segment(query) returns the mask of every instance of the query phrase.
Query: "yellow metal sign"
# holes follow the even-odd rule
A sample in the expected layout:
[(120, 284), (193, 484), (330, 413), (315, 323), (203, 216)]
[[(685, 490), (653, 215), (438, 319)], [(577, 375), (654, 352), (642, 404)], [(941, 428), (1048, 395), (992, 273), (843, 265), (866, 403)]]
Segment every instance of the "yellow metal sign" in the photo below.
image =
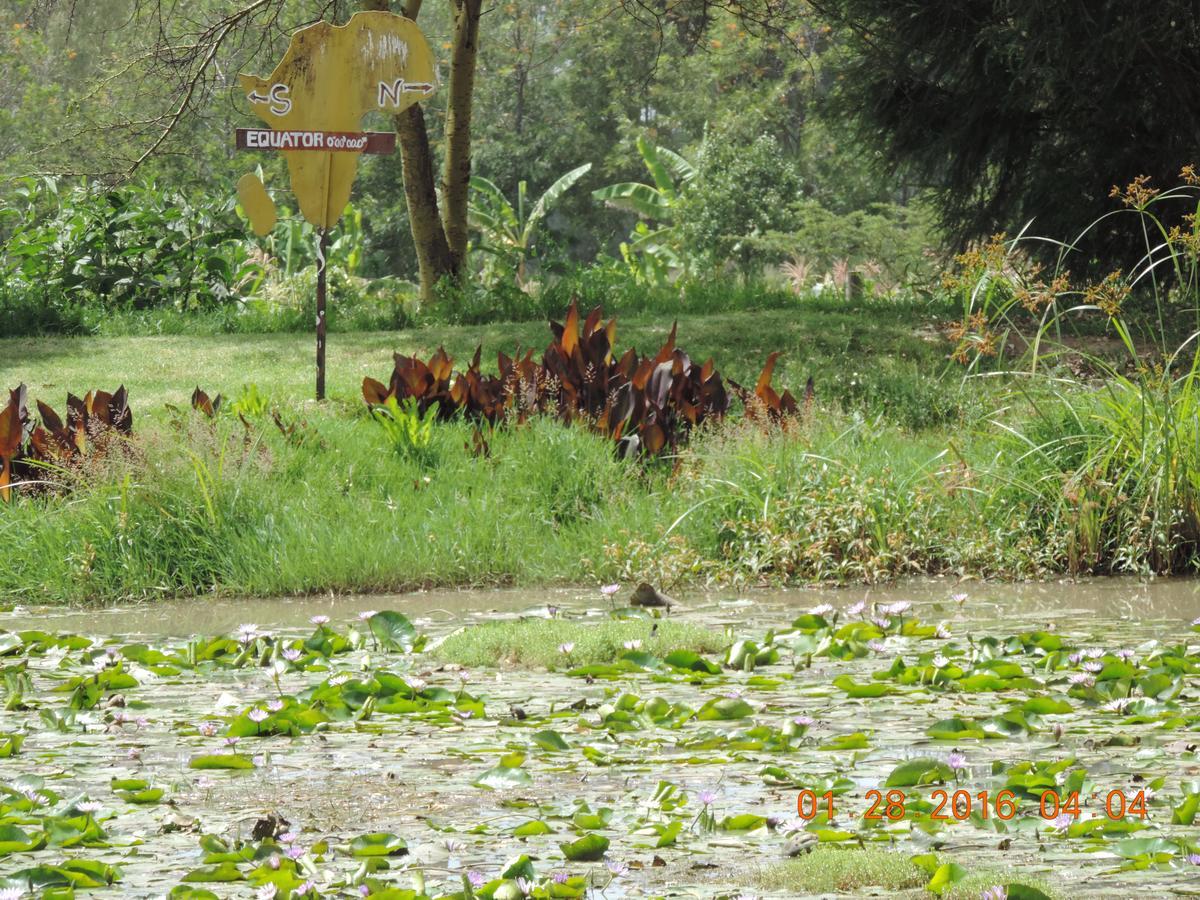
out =
[(272, 232), (277, 222), (277, 216), (274, 204), (261, 181), (255, 174), (245, 174), (238, 180), (237, 187), (239, 201), (251, 223), (253, 231), (260, 237), (264, 237)]
[[(336, 223), (349, 200), (360, 154), (378, 144), (359, 131), (363, 116), (374, 110), (395, 114), (432, 94), (436, 88), (436, 73), (432, 53), (421, 31), (412, 20), (388, 12), (368, 11), (355, 14), (343, 27), (320, 22), (294, 33), (287, 54), (267, 79), (241, 74), (239, 80), (256, 115), (279, 135), (248, 134), (239, 138), (239, 146), (255, 149), (278, 149), (286, 155), (292, 184), (302, 215), (315, 226), (327, 229)], [(238, 185), (243, 198), (254, 195), (259, 219), (250, 214), (256, 231), (267, 220), (256, 190)]]

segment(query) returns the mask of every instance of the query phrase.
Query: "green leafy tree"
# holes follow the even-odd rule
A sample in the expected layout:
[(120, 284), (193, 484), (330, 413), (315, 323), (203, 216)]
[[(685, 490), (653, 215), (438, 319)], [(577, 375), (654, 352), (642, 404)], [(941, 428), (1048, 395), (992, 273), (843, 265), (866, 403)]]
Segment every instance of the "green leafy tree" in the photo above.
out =
[(795, 229), (800, 223), (798, 204), (801, 198), (802, 182), (796, 165), (788, 159), (773, 136), (763, 133), (747, 144), (738, 140), (738, 134), (710, 133), (703, 142), (697, 160), (698, 174), (691, 189), (679, 204), (680, 236), (687, 254), (720, 267), (731, 261), (744, 273), (757, 263), (753, 242), (768, 232), (785, 232)]

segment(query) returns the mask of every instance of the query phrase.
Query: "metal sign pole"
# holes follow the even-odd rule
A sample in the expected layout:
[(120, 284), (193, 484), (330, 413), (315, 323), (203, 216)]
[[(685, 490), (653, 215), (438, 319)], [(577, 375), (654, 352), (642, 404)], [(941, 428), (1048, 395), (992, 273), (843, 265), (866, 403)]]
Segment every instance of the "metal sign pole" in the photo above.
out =
[(319, 402), (325, 399), (326, 347), (326, 260), (329, 244), (328, 229), (321, 229), (319, 235), (319, 262), (317, 274), (316, 303), (316, 398)]

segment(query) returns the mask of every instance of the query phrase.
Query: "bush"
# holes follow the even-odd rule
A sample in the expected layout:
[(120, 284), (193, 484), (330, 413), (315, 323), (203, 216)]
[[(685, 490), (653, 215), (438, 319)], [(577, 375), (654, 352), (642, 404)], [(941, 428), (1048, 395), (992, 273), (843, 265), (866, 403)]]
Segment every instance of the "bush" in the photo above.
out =
[(680, 199), (679, 223), (686, 254), (719, 268), (732, 261), (742, 273), (753, 271), (762, 262), (755, 252), (753, 239), (768, 232), (791, 231), (799, 225), (798, 205), (802, 192), (802, 182), (797, 168), (790, 162), (774, 137), (763, 133), (748, 145), (733, 133), (706, 134), (697, 158), (697, 176)]
[(94, 306), (101, 309), (173, 307), (181, 310), (204, 309), (230, 301), (253, 268), (239, 242), (242, 233), (230, 201), (196, 203), (178, 192), (162, 190), (151, 183), (110, 189), (83, 183), (64, 190), (53, 179), (25, 179), (13, 193), (15, 202), (0, 222), (4, 237), (0, 268), (5, 319), (25, 332), (56, 327), (79, 327), (78, 307)]

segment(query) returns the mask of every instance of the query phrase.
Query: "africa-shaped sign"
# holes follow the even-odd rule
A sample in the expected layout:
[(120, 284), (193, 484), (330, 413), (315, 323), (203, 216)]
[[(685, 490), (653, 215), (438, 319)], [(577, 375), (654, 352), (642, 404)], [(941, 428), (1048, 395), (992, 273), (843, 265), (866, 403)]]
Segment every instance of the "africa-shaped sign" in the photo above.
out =
[[(394, 114), (431, 95), (436, 88), (436, 74), (431, 50), (414, 21), (388, 12), (369, 11), (356, 13), (343, 27), (321, 22), (296, 32), (282, 61), (267, 79), (241, 74), (239, 80), (253, 109), (268, 128), (238, 130), (238, 149), (279, 150), (286, 155), (293, 189), (303, 216), (316, 227), (327, 229), (336, 223), (349, 200), (360, 153), (392, 152), (395, 134), (359, 132), (363, 116), (374, 110)], [(238, 186), (256, 231), (274, 224), (274, 213), (256, 177), (247, 175)]]

